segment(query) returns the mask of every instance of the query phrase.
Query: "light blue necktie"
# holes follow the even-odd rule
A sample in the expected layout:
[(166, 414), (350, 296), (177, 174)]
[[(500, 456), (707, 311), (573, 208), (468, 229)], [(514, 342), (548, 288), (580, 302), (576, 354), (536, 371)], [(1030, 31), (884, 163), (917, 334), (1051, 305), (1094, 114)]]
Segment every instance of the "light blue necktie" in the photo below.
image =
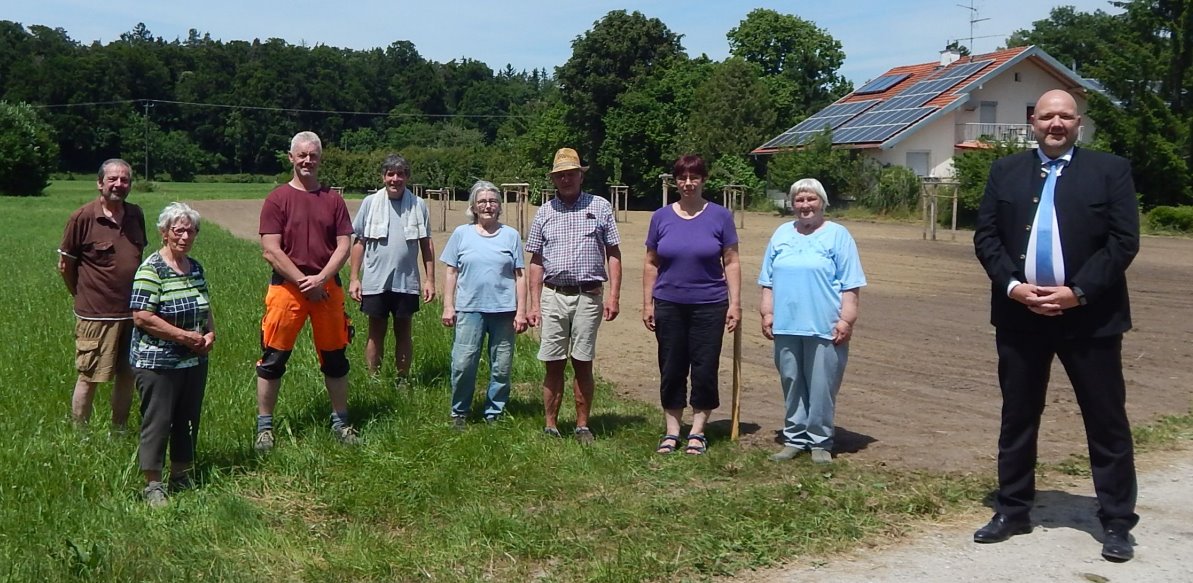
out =
[(1036, 273), (1037, 285), (1052, 286), (1059, 284), (1055, 279), (1053, 265), (1053, 236), (1054, 192), (1059, 170), (1064, 164), (1063, 158), (1045, 162), (1048, 172), (1041, 194), (1037, 216), (1036, 235)]

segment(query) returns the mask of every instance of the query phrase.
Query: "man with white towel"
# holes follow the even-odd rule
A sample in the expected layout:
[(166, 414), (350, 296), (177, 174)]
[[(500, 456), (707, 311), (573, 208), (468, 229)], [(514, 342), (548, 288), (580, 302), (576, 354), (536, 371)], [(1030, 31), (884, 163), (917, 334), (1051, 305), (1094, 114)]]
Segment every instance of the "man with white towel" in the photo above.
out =
[[(395, 366), (399, 384), (405, 381), (409, 375), (413, 352), (411, 325), (413, 314), (419, 310), (420, 304), (430, 302), (435, 298), (434, 245), (430, 235), (428, 208), (424, 200), (414, 195), (406, 186), (411, 174), (409, 163), (399, 154), (389, 154), (381, 164), (381, 173), (384, 187), (365, 198), (353, 222), (355, 239), (351, 250), (349, 295), (359, 303), (369, 322), (365, 354), (366, 363), (370, 376), (380, 373), (382, 355), (391, 315), (395, 341)], [(418, 257), (420, 252), (425, 275), (420, 281)]]

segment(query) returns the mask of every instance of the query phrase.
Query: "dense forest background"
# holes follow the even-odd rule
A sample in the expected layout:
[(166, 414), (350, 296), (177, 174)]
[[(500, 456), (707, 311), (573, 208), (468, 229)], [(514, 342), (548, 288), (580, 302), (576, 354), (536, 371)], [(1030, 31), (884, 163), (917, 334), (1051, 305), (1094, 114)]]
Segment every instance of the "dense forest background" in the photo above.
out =
[[(54, 171), (92, 173), (99, 160), (119, 156), (130, 160), (141, 178), (187, 180), (223, 174), (258, 180), (286, 171), (283, 154), (293, 133), (309, 128), (323, 136), (334, 181), (354, 189), (375, 186), (374, 167), (382, 151), (400, 151), (415, 163), (415, 182), (465, 189), (475, 178), (543, 184), (553, 150), (564, 145), (575, 147), (592, 167), (586, 185), (602, 192), (604, 184), (628, 184), (635, 198), (655, 200), (659, 177), (679, 153), (699, 152), (713, 163), (713, 184), (745, 183), (757, 197), (767, 177), (778, 188), (800, 171), (836, 172), (838, 188), (859, 198), (882, 185), (881, 174), (850, 166), (856, 158), (825, 148), (756, 160), (748, 151), (853, 89), (839, 73), (846, 54), (829, 32), (798, 16), (757, 8), (727, 33), (731, 56), (721, 62), (687, 54), (681, 39), (660, 20), (637, 12), (611, 11), (573, 41), (571, 57), (552, 71), (500, 69), (469, 59), (440, 63), (423, 58), (411, 42), (400, 40), (367, 51), (291, 44), (279, 39), (221, 41), (194, 29), (185, 38), (163, 39), (140, 23), (110, 43), (81, 44), (60, 28), (0, 21), (0, 97), (7, 105), (28, 104), (52, 141)], [(1115, 3), (1122, 13), (1080, 12), (1065, 6), (1007, 39), (1007, 46), (1035, 44), (1106, 88), (1107, 96), (1094, 98), (1090, 113), (1100, 129), (1098, 146), (1131, 158), (1145, 206), (1187, 204), (1193, 199), (1193, 120), (1189, 92), (1193, 85), (1193, 0), (1135, 0)], [(869, 179), (848, 178), (868, 171)]]

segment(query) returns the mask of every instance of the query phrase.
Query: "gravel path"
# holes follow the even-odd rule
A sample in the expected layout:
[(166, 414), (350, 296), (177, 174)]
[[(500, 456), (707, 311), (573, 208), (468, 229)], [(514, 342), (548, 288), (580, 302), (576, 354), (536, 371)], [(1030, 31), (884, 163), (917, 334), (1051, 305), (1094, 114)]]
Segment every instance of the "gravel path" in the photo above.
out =
[(1190, 486), (1193, 482), (1193, 449), (1149, 455), (1141, 466), (1139, 504), (1140, 524), (1132, 531), (1136, 544), (1136, 559), (1119, 565), (1100, 558), (1100, 527), (1094, 515), (1096, 505), (1089, 479), (1074, 479), (1072, 483), (1040, 492), (1033, 517), (1036, 527), (1031, 534), (1018, 536), (1000, 544), (984, 545), (972, 543), (972, 532), (989, 518), (988, 512), (950, 520), (949, 524), (926, 528), (901, 545), (884, 549), (866, 549), (825, 561), (803, 556), (787, 567), (750, 573), (735, 580), (753, 583), (772, 583), (792, 581), (953, 583), (958, 582), (1110, 582), (1193, 583), (1193, 507), (1190, 503)]

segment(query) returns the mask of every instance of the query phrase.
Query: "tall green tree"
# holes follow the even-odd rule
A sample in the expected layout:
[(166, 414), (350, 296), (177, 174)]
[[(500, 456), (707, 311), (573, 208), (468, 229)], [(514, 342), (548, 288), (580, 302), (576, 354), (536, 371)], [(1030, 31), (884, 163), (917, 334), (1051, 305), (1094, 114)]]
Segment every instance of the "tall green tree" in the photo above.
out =
[(765, 83), (761, 80), (759, 67), (735, 56), (715, 66), (708, 78), (695, 89), (685, 134), (680, 141), (686, 149), (707, 156), (709, 160), (716, 160), (727, 155), (743, 157), (773, 134), (777, 118), (771, 96)]
[(841, 43), (813, 23), (797, 16), (761, 8), (751, 11), (742, 22), (727, 33), (731, 54), (759, 66), (775, 100), (779, 122), (784, 124), (803, 117), (825, 106), (851, 90), (852, 85), (837, 72), (846, 58)]
[(50, 126), (37, 116), (37, 112), (27, 104), (0, 101), (0, 194), (25, 196), (40, 194), (48, 184), (48, 179), (57, 161), (57, 145), (53, 140)]
[[(649, 18), (639, 12), (628, 13), (624, 10), (614, 10), (596, 22), (591, 30), (574, 40), (572, 57), (556, 71), (562, 100), (567, 104), (567, 123), (577, 130), (583, 142), (574, 145), (584, 159), (591, 159), (602, 147), (606, 134), (605, 115), (617, 102), (620, 95), (638, 79), (651, 73), (653, 69), (670, 62), (673, 57), (684, 56), (679, 36), (668, 29), (664, 23), (656, 18)], [(588, 174), (589, 184), (604, 184), (610, 170), (597, 166)]]

